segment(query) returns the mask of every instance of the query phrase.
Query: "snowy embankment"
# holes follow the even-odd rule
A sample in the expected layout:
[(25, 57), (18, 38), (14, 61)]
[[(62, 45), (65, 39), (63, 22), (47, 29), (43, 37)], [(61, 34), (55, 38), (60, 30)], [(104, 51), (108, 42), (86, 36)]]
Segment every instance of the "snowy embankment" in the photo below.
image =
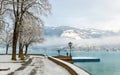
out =
[(36, 56), (34, 55), (30, 56), (31, 61), (27, 61), (28, 63), (24, 65), (24, 62), (23, 62), (19, 60), (15, 61), (11, 61), (10, 58), (11, 60), (11, 56), (9, 55), (0, 55), (0, 69), (2, 69), (11, 68), (5, 71), (0, 71), (0, 75), (8, 75), (6, 74), (13, 75), (71, 75), (67, 70), (51, 61), (46, 57), (44, 56)]
[(92, 75), (82, 69), (77, 67), (77, 66), (74, 65), (70, 63), (63, 61), (59, 59), (53, 58), (55, 57), (49, 57), (51, 58), (66, 65), (70, 67), (71, 69), (77, 73), (77, 75)]

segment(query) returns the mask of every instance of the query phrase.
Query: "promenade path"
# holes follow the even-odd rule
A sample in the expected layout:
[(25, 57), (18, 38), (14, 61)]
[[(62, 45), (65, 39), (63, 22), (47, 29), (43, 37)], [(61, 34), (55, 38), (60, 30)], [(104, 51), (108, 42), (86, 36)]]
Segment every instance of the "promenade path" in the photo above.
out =
[(17, 70), (9, 74), (10, 75), (71, 75), (67, 70), (53, 62), (48, 59), (47, 57), (43, 56), (34, 56), (30, 57), (30, 59), (26, 64), (22, 64), (24, 65)]

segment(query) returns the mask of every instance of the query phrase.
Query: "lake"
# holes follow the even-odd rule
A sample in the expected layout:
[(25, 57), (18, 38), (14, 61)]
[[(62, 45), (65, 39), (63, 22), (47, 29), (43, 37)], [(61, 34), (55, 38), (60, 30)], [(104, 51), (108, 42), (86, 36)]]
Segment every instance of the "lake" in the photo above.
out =
[(94, 51), (90, 52), (73, 52), (73, 56), (86, 56), (99, 57), (100, 58), (100, 62), (74, 62), (74, 64), (80, 67), (89, 72), (93, 75), (120, 75), (120, 52), (108, 52), (102, 51), (96, 52), (98, 51)]

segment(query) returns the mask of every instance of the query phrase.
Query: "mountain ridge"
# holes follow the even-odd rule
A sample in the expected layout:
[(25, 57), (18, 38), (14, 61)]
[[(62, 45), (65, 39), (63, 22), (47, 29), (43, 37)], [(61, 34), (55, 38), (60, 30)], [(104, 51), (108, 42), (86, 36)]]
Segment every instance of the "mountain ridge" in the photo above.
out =
[[(58, 27), (45, 27), (44, 34), (46, 36), (54, 37), (53, 36), (59, 37), (70, 38), (77, 39), (75, 38), (79, 39), (83, 39), (94, 38), (98, 38), (102, 37), (107, 36), (117, 35), (119, 33), (117, 33), (110, 31), (105, 30), (107, 31), (103, 30), (102, 30), (91, 28), (82, 29), (84, 28), (78, 28), (66, 26), (60, 26)], [(70, 35), (72, 35), (73, 33), (74, 35), (70, 37)], [(68, 36), (68, 33), (72, 33), (70, 34)]]

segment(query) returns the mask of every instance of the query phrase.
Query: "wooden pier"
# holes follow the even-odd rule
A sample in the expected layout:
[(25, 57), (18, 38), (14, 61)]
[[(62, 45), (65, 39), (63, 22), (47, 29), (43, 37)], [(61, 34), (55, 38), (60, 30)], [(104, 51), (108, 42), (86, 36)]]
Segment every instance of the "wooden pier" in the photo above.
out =
[(72, 58), (73, 57), (68, 56), (64, 56), (61, 55), (57, 56), (52, 56), (54, 57), (62, 60), (70, 63), (73, 63)]
[(75, 62), (100, 62), (100, 58), (96, 57), (72, 57), (72, 60)]
[(52, 56), (54, 57), (62, 60), (70, 63), (77, 62), (100, 62), (100, 58), (96, 57), (75, 57), (65, 56), (59, 55), (61, 56)]

